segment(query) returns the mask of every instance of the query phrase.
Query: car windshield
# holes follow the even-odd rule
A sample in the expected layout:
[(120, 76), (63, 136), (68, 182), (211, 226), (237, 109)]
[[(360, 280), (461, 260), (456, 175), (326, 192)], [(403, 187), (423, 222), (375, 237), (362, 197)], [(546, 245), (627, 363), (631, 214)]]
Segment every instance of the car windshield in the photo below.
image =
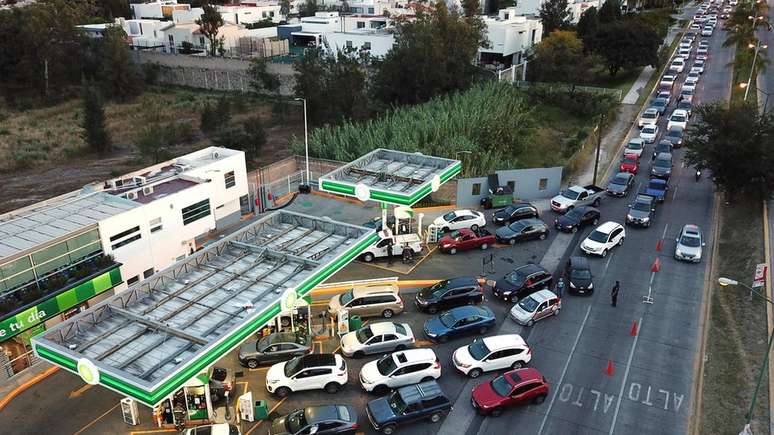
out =
[(292, 359), (286, 363), (284, 369), (284, 373), (286, 377), (290, 377), (294, 374), (295, 374), (298, 369), (299, 363), (300, 365), (301, 357)]
[(657, 116), (657, 112), (649, 112), (647, 111), (643, 113), (643, 118), (650, 118), (655, 119)]
[(340, 299), (340, 303), (341, 305), (345, 305), (350, 302), (353, 298), (353, 291), (354, 290), (350, 289), (349, 290), (342, 294), (341, 293)]
[(643, 148), (643, 144), (639, 142), (629, 142), (626, 147), (627, 149), (634, 150), (639, 150)]
[(471, 356), (476, 360), (480, 361), (490, 353), (490, 349), (486, 345), (482, 339), (477, 338), (468, 346), (468, 350)]
[(632, 205), (632, 209), (640, 211), (650, 211), (650, 206), (651, 205), (646, 202), (638, 201)]
[(685, 116), (681, 115), (673, 115), (671, 119), (672, 121), (677, 122), (684, 122), (685, 120)]
[(665, 185), (656, 181), (651, 181), (648, 186), (648, 188), (656, 190), (663, 190)]
[(678, 138), (682, 136), (682, 131), (680, 130), (676, 130), (672, 129), (674, 130), (670, 130), (667, 132), (667, 136), (671, 137), (675, 137)]
[(303, 408), (296, 411), (288, 415), (285, 422), (289, 433), (296, 433), (306, 426), (307, 424)]
[(596, 242), (603, 243), (607, 242), (608, 236), (608, 234), (601, 232), (597, 230), (595, 230), (587, 237), (591, 240)]
[(692, 89), (682, 89), (681, 94), (681, 95), (685, 95), (688, 96), (692, 95), (693, 91)]
[(390, 375), (397, 367), (394, 361), (392, 354), (388, 354), (383, 357), (377, 361), (376, 365), (379, 373), (384, 376)]
[(656, 146), (655, 151), (656, 155), (661, 152), (671, 152), (671, 148), (670, 144), (667, 144), (661, 143)]
[(565, 197), (566, 198), (573, 200), (577, 199), (579, 195), (579, 192), (572, 190), (567, 189), (561, 192), (561, 195)]
[(626, 185), (628, 181), (628, 177), (624, 175), (617, 175), (611, 180), (611, 184), (620, 185)]
[(461, 232), (457, 230), (450, 232), (449, 235), (452, 239), (458, 240), (460, 238), (461, 234)]
[(521, 300), (518, 304), (522, 309), (528, 312), (534, 312), (538, 305), (538, 303), (535, 299), (530, 296)]
[(403, 415), (407, 405), (403, 399), (400, 396), (398, 392), (394, 392), (390, 397), (388, 401), (389, 405), (394, 411), (396, 415)]
[(401, 324), (393, 323), (395, 324), (393, 324), (397, 333), (405, 336), (407, 333), (406, 328)]
[(624, 164), (633, 165), (636, 163), (636, 159), (632, 158), (624, 158), (623, 161)]
[(357, 329), (356, 336), (357, 340), (361, 343), (364, 343), (374, 335), (370, 328), (371, 327), (365, 327), (358, 330)]
[(499, 396), (504, 397), (509, 395), (511, 390), (511, 385), (505, 378), (505, 377), (501, 375), (491, 381), (492, 388)]
[(570, 219), (573, 220), (579, 220), (582, 215), (582, 212), (577, 209), (572, 209), (566, 213), (565, 216)]
[(264, 337), (257, 342), (256, 346), (256, 350), (264, 349), (270, 345), (271, 341), (270, 341), (272, 337), (270, 335), (265, 337)]
[(643, 133), (650, 134), (651, 134), (655, 133), (656, 129), (656, 127), (650, 125), (643, 128)]
[(590, 270), (586, 269), (576, 269), (572, 271), (572, 278), (577, 279), (591, 279), (591, 274)]
[(687, 247), (699, 247), (701, 243), (699, 238), (694, 236), (688, 235), (683, 235), (680, 240), (680, 244)]
[(518, 271), (513, 271), (505, 276), (505, 280), (509, 283), (515, 286), (521, 286), (524, 281), (526, 277), (525, 275), (518, 273)]
[(667, 105), (665, 100), (658, 98), (652, 104), (653, 106), (658, 107), (663, 107)]
[(454, 315), (450, 312), (446, 312), (440, 316), (440, 320), (442, 324), (448, 328), (451, 328), (456, 323), (456, 319)]
[(452, 221), (456, 216), (455, 212), (450, 212), (448, 213), (443, 215), (443, 219), (448, 222)]
[(656, 159), (653, 165), (659, 168), (669, 168), (671, 165), (671, 161), (667, 159)]

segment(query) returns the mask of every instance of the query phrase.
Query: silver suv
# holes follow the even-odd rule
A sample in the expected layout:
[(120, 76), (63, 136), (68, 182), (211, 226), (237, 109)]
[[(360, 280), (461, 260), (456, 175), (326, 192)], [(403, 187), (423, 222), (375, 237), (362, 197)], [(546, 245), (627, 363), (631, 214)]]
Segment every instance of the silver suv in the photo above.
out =
[(676, 241), (675, 255), (675, 259), (697, 263), (701, 262), (702, 253), (702, 249), (705, 245), (701, 231), (697, 225), (687, 224), (682, 229)]

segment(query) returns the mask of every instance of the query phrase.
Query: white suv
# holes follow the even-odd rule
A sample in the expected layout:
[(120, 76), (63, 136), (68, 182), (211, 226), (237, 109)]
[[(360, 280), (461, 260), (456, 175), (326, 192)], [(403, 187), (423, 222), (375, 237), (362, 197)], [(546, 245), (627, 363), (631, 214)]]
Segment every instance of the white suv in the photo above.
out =
[(402, 386), (415, 384), (433, 379), (438, 379), (441, 375), (441, 364), (432, 349), (423, 348), (395, 352), (386, 355), (379, 359), (365, 364), (361, 370), (359, 377), (362, 387), (369, 392), (383, 393), (390, 389)]
[(506, 334), (474, 339), (471, 344), (457, 349), (453, 355), (454, 366), (462, 373), (472, 378), (477, 378), (484, 372), (503, 369), (516, 369), (524, 367), (531, 360), (532, 350), (519, 334)]
[(309, 390), (322, 389), (331, 394), (335, 394), (347, 382), (348, 376), (346, 363), (340, 354), (310, 354), (294, 358), (288, 361), (279, 363), (270, 367), (266, 376), (266, 387), (269, 392), (275, 394), (279, 397), (287, 397), (291, 392)]
[(581, 244), (581, 249), (584, 253), (598, 255), (605, 257), (609, 251), (616, 246), (622, 245), (625, 238), (625, 228), (620, 224), (612, 221), (608, 221), (600, 225), (593, 231), (589, 235)]

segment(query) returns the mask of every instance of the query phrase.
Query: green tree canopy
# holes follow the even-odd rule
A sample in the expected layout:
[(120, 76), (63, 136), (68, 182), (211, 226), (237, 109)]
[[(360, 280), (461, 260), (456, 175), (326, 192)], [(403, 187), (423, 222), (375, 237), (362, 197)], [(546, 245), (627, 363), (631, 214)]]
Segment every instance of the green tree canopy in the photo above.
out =
[(577, 26), (577, 33), (584, 44), (584, 48), (588, 51), (593, 50), (593, 41), (599, 28), (599, 15), (596, 7), (590, 7), (583, 12), (580, 17)]
[(82, 95), (83, 113), (83, 121), (82, 125), (83, 131), (82, 135), (87, 145), (94, 151), (101, 153), (106, 153), (110, 151), (112, 147), (112, 143), (106, 127), (105, 115), (104, 111), (103, 102), (98, 90), (91, 86), (86, 86)]
[(602, 24), (606, 24), (611, 23), (620, 19), (622, 15), (621, 12), (621, 0), (605, 0), (598, 13), (599, 21)]
[(547, 0), (540, 6), (539, 14), (543, 27), (543, 35), (545, 36), (549, 35), (555, 30), (561, 30), (569, 28), (571, 24), (569, 19), (570, 13), (567, 0)]
[(585, 77), (585, 73), (591, 65), (589, 56), (584, 53), (584, 45), (575, 32), (569, 31), (556, 30), (538, 44), (535, 49), (535, 56), (531, 62), (528, 71), (537, 81), (577, 83)]
[(465, 17), (473, 17), (481, 14), (481, 5), (479, 0), (461, 0), (461, 4)]
[(102, 92), (104, 96), (120, 102), (127, 101), (142, 93), (142, 75), (131, 57), (131, 54), (125, 42), (126, 33), (119, 26), (112, 26), (105, 30), (104, 37), (95, 42), (100, 45), (98, 52), (99, 74), (95, 78), (99, 81)]
[(215, 56), (219, 49), (222, 47), (223, 41), (222, 37), (218, 37), (220, 28), (225, 23), (221, 15), (215, 7), (208, 2), (203, 2), (202, 5), (203, 13), (200, 18), (195, 21), (199, 26), (199, 32), (208, 40), (210, 44), (208, 52), (210, 56)]
[(658, 36), (651, 27), (636, 20), (620, 20), (601, 26), (597, 32), (594, 42), (595, 51), (604, 58), (611, 76), (615, 76), (622, 67), (636, 67), (649, 65), (656, 66), (658, 61), (658, 48), (660, 44)]

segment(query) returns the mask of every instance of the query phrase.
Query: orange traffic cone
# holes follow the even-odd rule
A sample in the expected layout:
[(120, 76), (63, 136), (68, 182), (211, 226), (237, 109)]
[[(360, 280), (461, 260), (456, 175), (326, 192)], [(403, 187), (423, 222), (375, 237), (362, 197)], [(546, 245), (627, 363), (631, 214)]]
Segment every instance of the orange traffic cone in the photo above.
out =
[(656, 251), (659, 252), (661, 251), (662, 245), (662, 241), (663, 240), (659, 239), (656, 246)]
[(630, 331), (630, 335), (634, 337), (635, 336), (637, 335), (638, 329), (638, 324), (636, 320), (634, 320)]
[(656, 258), (651, 268), (651, 271), (654, 272), (659, 272), (660, 270), (660, 259), (658, 258)]
[(607, 376), (612, 376), (614, 372), (614, 369), (613, 364), (611, 360), (608, 360), (608, 362), (607, 367), (605, 372)]

